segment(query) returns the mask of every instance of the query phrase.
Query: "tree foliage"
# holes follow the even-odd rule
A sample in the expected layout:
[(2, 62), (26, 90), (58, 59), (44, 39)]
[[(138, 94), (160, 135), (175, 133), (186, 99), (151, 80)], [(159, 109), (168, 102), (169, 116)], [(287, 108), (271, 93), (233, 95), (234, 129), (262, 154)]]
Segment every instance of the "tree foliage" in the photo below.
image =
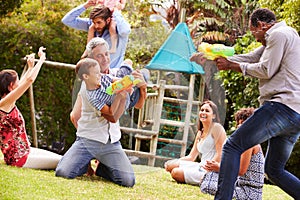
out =
[[(20, 75), (25, 64), (22, 58), (29, 53), (36, 52), (40, 46), (46, 47), (47, 60), (72, 64), (76, 64), (82, 54), (86, 44), (87, 33), (70, 28), (61, 23), (61, 19), (69, 10), (82, 3), (82, 1), (58, 0), (45, 0), (41, 1), (30, 1), (26, 2), (19, 8), (18, 12), (13, 12), (8, 16), (3, 17), (0, 22), (0, 26), (2, 33), (0, 36), (0, 59), (2, 63), (0, 70), (4, 68), (10, 68), (15, 69)], [(33, 85), (39, 146), (44, 145), (50, 146), (53, 140), (60, 140), (60, 137), (66, 136), (66, 149), (73, 143), (76, 131), (69, 119), (69, 114), (72, 108), (74, 83), (76, 78), (74, 71), (67, 69), (50, 68), (44, 64), (38, 77)], [(142, 68), (147, 64), (163, 42), (167, 35), (166, 30), (161, 27), (159, 23), (150, 23), (147, 13), (151, 5), (137, 1), (128, 1), (128, 10), (124, 10), (124, 16), (129, 19), (132, 29), (126, 54), (126, 57), (130, 58), (135, 62), (134, 67)], [(17, 102), (17, 105), (22, 112), (26, 123), (26, 128), (30, 138), (32, 134), (29, 100), (28, 95), (24, 94)], [(82, 14), (82, 16), (88, 16), (89, 10)], [(159, 33), (159, 37), (155, 36)]]
[[(0, 38), (1, 43), (0, 58), (2, 62), (1, 69), (6, 68), (11, 68), (16, 70), (20, 75), (23, 70), (24, 63), (21, 58), (30, 53), (37, 52), (40, 45), (46, 47), (47, 60), (69, 63), (76, 63), (80, 57), (84, 48), (86, 39), (82, 34), (77, 31), (72, 30), (63, 25), (60, 20), (67, 10), (71, 9), (64, 1), (59, 1), (44, 2), (44, 6), (42, 8), (41, 1), (33, 1), (25, 3), (20, 7), (19, 12), (14, 12), (8, 17), (2, 18), (0, 26), (2, 31)], [(75, 138), (75, 130), (68, 117), (71, 109), (73, 81), (75, 80), (74, 72), (70, 70), (59, 70), (55, 68), (49, 68), (44, 65), (35, 83), (33, 84), (38, 138), (40, 145), (51, 145), (52, 140), (59, 140), (61, 136), (67, 135), (67, 144), (66, 148), (72, 143)], [(28, 135), (31, 136), (32, 132), (30, 113), (29, 99), (27, 95), (23, 95), (21, 99), (17, 102), (17, 105), (23, 113), (26, 124)]]
[(0, 4), (0, 18), (6, 16), (6, 15), (11, 13), (12, 12), (16, 9), (20, 8), (20, 7), (24, 0), (2, 0)]
[(288, 0), (284, 1), (276, 0), (269, 0), (267, 1), (259, 0), (259, 4), (260, 3), (262, 7), (265, 7), (270, 9), (274, 11), (279, 19), (281, 20), (285, 20), (287, 23), (289, 25), (296, 29), (298, 32), (299, 34), (300, 30), (300, 17), (299, 19), (300, 13), (300, 0)]

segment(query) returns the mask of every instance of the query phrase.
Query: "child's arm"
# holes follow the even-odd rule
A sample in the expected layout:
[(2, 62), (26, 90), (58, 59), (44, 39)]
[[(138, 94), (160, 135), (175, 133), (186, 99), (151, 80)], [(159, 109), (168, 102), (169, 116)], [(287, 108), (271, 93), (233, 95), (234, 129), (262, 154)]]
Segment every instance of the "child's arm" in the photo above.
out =
[[(94, 39), (94, 35), (95, 29), (93, 22), (92, 24), (89, 28), (87, 38), (87, 44), (93, 37)], [(86, 58), (87, 57), (87, 53), (86, 48), (84, 52), (81, 57), (82, 58)]]
[(94, 22), (89, 28), (87, 38), (87, 43), (93, 38), (94, 38), (95, 29)]
[(22, 78), (20, 80), (17, 87), (14, 89), (3, 98), (2, 98), (0, 102), (0, 106), (7, 105), (7, 106), (12, 104), (19, 99), (32, 84), (35, 80), (40, 70), (42, 65), (44, 62), (46, 58), (46, 54), (42, 51), (46, 49), (44, 47), (40, 47), (39, 52), (40, 59), (34, 67), (31, 66), (34, 66), (30, 63), (34, 62), (32, 57), (30, 58), (30, 62), (28, 66), (29, 68)]
[(117, 122), (124, 112), (126, 103), (127, 93), (126, 91), (121, 91), (120, 93), (116, 94), (116, 95), (113, 102), (112, 102), (111, 106), (105, 105), (103, 107), (100, 111), (103, 117), (105, 117), (108, 121), (113, 122)]

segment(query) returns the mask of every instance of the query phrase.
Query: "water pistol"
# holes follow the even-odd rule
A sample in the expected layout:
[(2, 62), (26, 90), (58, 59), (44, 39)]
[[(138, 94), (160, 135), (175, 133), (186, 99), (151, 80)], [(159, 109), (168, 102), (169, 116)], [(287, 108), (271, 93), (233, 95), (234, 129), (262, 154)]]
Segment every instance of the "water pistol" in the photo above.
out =
[(139, 79), (135, 79), (133, 75), (126, 75), (121, 79), (114, 82), (106, 89), (106, 93), (110, 95), (111, 95), (117, 92), (128, 89), (130, 87), (137, 84), (142, 81)]
[(222, 57), (233, 56), (235, 52), (233, 47), (226, 46), (222, 44), (211, 44), (204, 42), (203, 42), (199, 45), (198, 50), (198, 51), (204, 53), (204, 57), (210, 60), (214, 60), (215, 58)]

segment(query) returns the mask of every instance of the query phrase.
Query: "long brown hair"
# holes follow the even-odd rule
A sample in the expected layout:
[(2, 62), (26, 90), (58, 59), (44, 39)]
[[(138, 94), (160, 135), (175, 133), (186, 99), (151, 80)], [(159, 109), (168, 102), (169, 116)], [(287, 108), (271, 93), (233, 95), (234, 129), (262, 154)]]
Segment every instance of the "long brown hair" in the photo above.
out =
[[(199, 107), (201, 109), (202, 106), (206, 104), (207, 104), (212, 108), (213, 114), (215, 115), (215, 119), (214, 117), (213, 122), (217, 122), (220, 123), (220, 119), (218, 109), (215, 103), (209, 100), (206, 100), (202, 102)], [(198, 130), (202, 130), (203, 129), (203, 125), (198, 116), (198, 122), (197, 126)]]
[(2, 97), (10, 92), (9, 89), (10, 84), (15, 82), (17, 79), (18, 75), (16, 71), (14, 70), (9, 69), (5, 69), (0, 72), (0, 95), (1, 99)]

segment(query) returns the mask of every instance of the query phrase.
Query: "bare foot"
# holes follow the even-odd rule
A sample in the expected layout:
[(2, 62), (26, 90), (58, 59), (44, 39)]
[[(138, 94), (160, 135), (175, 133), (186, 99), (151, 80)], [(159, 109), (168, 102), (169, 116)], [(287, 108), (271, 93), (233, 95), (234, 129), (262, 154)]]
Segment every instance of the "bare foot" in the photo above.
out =
[(92, 168), (91, 164), (89, 164), (88, 169), (86, 175), (89, 176), (93, 176), (95, 173), (94, 169)]

